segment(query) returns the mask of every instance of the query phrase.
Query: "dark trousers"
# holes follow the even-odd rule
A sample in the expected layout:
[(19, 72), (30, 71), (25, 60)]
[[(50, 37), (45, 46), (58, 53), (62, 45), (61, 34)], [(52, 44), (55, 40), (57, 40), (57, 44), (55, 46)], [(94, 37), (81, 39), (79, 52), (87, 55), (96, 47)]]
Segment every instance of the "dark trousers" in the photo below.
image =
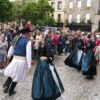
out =
[(13, 82), (11, 77), (8, 77), (3, 86), (3, 87), (7, 89), (8, 92), (9, 90), (9, 93), (12, 93), (14, 90), (17, 84), (17, 82)]
[(34, 55), (37, 56), (38, 56), (38, 50), (36, 49), (34, 49)]

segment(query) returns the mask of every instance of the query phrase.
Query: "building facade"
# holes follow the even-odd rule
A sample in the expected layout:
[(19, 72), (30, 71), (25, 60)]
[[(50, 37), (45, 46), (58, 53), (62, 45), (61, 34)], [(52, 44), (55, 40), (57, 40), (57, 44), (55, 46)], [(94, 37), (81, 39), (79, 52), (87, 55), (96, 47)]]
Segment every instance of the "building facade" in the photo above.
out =
[(67, 22), (70, 24), (72, 23), (76, 24), (75, 23), (79, 25), (80, 23), (80, 25), (82, 24), (86, 25), (87, 24), (91, 25), (92, 28), (91, 31), (95, 31), (96, 29), (100, 29), (99, 26), (100, 28), (100, 0), (66, 0), (66, 4), (67, 6), (66, 11), (67, 9), (67, 16), (66, 14), (67, 18)]
[(62, 23), (62, 24), (66, 23), (66, 0), (48, 0), (49, 4), (51, 5), (54, 10), (53, 16), (57, 24), (58, 22), (59, 24)]

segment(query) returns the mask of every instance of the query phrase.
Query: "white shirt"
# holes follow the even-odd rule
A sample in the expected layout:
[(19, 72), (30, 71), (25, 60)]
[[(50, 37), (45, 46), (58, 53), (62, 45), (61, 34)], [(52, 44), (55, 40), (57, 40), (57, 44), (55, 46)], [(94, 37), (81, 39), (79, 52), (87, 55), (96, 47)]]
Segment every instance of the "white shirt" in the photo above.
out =
[[(26, 56), (28, 67), (31, 68), (32, 56), (32, 51), (31, 50), (32, 46), (31, 41), (28, 41), (26, 48)], [(14, 55), (14, 47), (12, 45), (9, 49), (7, 57), (10, 57)]]

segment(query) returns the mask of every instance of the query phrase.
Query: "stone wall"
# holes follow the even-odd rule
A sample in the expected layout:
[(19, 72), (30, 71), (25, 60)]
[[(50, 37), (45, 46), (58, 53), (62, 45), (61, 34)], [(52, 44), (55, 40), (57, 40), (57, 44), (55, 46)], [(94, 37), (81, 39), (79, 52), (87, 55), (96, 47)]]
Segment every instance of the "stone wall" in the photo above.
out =
[[(64, 23), (65, 23), (66, 15), (66, 13), (64, 12), (66, 9), (66, 0), (48, 0), (48, 1), (51, 6), (51, 2), (55, 2), (54, 14), (54, 18), (57, 23), (58, 21), (58, 14), (61, 14), (61, 22)], [(58, 2), (61, 1), (62, 3), (62, 9), (60, 10), (58, 10)]]
[(78, 8), (77, 5), (77, 0), (73, 0), (74, 4), (72, 5), (74, 5), (72, 9), (69, 9), (69, 0), (67, 0), (67, 18), (68, 20), (68, 15), (71, 14), (72, 14), (73, 18), (73, 21), (76, 22), (77, 14), (81, 14), (81, 21), (85, 22), (85, 19), (86, 13), (90, 13), (91, 15), (91, 22), (93, 23), (92, 28), (93, 26), (92, 32), (95, 28), (96, 30), (98, 25), (98, 21), (100, 18), (96, 16), (99, 14), (98, 13), (98, 9), (99, 3), (100, 0), (92, 0), (91, 7), (89, 8), (86, 6), (87, 2), (87, 0), (82, 0), (82, 4), (81, 8)]

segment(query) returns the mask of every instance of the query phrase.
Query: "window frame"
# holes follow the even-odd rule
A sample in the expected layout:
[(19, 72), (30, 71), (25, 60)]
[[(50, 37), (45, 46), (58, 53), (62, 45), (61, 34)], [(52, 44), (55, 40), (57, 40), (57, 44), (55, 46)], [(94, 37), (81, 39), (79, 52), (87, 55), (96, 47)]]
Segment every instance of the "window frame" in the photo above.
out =
[(73, 16), (74, 15), (70, 14), (68, 16), (68, 23), (72, 23)]
[(87, 4), (86, 5), (87, 7), (91, 7), (92, 3), (92, 0), (87, 0)]
[(81, 0), (77, 0), (77, 7), (80, 8), (82, 7), (82, 1)]
[(62, 10), (62, 1), (58, 1), (58, 10)]
[(73, 5), (74, 2), (73, 1), (69, 1), (69, 9), (73, 9), (74, 3)]
[[(77, 19), (77, 21), (75, 22), (80, 23), (81, 21), (81, 14), (79, 12), (76, 17)], [(79, 15), (79, 16), (78, 17), (78, 15)]]
[(85, 18), (85, 22), (88, 23), (88, 20), (91, 20), (91, 14), (90, 13), (86, 13)]
[(55, 2), (51, 2), (51, 6), (54, 10), (55, 8)]

